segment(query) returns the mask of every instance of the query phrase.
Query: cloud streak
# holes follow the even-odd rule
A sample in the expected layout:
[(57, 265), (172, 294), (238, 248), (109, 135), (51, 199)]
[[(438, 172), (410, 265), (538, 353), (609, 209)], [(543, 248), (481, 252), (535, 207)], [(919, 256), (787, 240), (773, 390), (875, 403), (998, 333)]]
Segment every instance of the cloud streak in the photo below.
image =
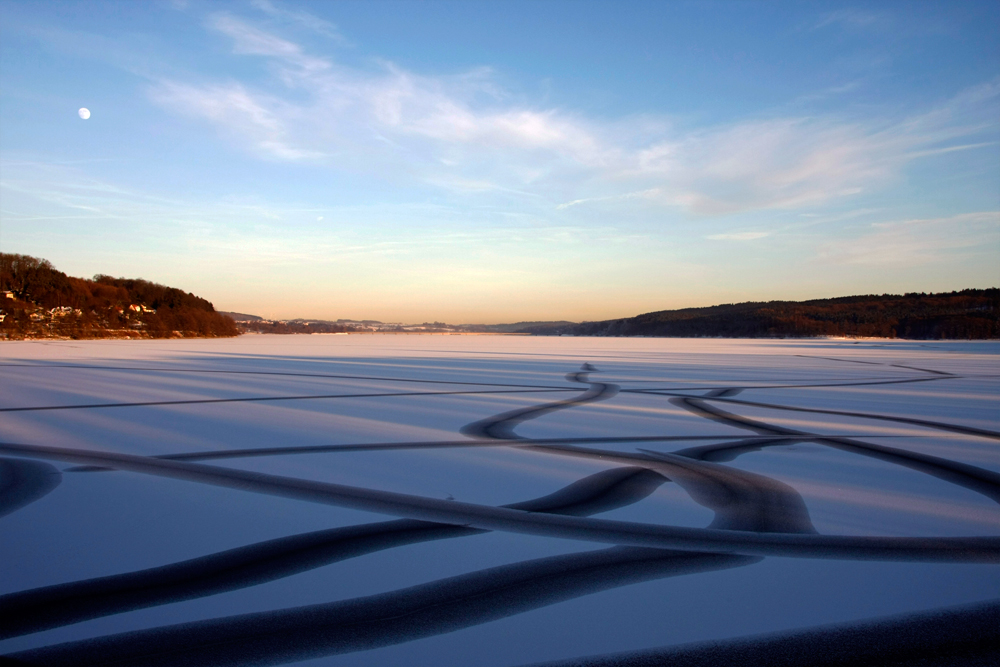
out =
[(738, 232), (734, 233), (723, 233), (710, 235), (705, 238), (712, 240), (748, 241), (754, 240), (766, 237), (771, 234), (768, 232)]
[(882, 21), (884, 17), (878, 14), (868, 11), (852, 8), (846, 8), (825, 14), (814, 27), (814, 29), (819, 29), (831, 26), (840, 26), (844, 28), (853, 30), (870, 28), (877, 25)]
[(307, 12), (302, 11), (290, 10), (282, 6), (277, 5), (269, 0), (251, 0), (251, 5), (271, 18), (288, 22), (305, 28), (313, 32), (332, 39), (341, 45), (347, 45), (347, 41), (340, 32), (336, 25)]
[(828, 242), (820, 248), (820, 257), (833, 263), (864, 265), (902, 265), (940, 262), (957, 254), (966, 254), (992, 247), (996, 251), (1000, 246), (1000, 211), (984, 211), (941, 218), (927, 219), (915, 219), (871, 224), (860, 236)]
[[(648, 206), (678, 209), (693, 216), (717, 216), (749, 211), (811, 207), (878, 189), (896, 180), (907, 163), (917, 158), (993, 144), (989, 141), (968, 141), (993, 125), (1000, 88), (996, 82), (980, 85), (929, 111), (901, 119), (860, 122), (836, 117), (776, 117), (742, 120), (694, 130), (679, 130), (663, 119), (632, 118), (601, 122), (559, 108), (540, 109), (512, 100), (487, 67), (449, 76), (420, 75), (384, 61), (370, 71), (346, 67), (229, 14), (214, 14), (207, 22), (208, 29), (230, 40), (233, 56), (262, 58), (272, 76), (269, 84), (252, 85), (237, 80), (201, 82), (159, 79), (149, 89), (152, 100), (172, 111), (214, 124), (222, 134), (261, 157), (288, 162), (313, 161), (335, 167), (349, 162), (353, 170), (454, 190), (526, 192), (548, 199), (559, 210), (582, 206)], [(264, 12), (279, 11), (264, 1), (260, 6)]]

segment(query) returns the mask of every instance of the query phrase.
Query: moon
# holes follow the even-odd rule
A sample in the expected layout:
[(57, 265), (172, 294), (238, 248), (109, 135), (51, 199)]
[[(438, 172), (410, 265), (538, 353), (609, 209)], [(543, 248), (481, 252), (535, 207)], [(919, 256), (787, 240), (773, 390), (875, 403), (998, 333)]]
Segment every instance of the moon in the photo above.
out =
[(91, 114), (90, 110), (86, 108), (80, 108), (78, 112), (80, 118), (85, 120), (90, 118)]

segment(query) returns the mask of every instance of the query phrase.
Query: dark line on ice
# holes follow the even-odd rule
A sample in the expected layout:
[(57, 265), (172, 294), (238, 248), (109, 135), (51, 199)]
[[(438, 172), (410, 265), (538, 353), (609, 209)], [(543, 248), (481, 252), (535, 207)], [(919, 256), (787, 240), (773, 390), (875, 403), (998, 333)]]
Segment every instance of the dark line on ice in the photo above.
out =
[[(256, 585), (362, 555), (414, 543), (486, 533), (476, 528), (406, 519), (311, 532), (261, 542), (155, 568), (28, 590), (0, 596), (0, 640), (117, 613), (211, 595)], [(639, 467), (609, 469), (587, 477), (544, 497), (503, 506), (524, 511), (579, 516), (586, 516), (630, 505), (648, 496), (667, 479), (658, 473)], [(25, 460), (14, 461), (44, 466), (48, 464)]]
[(62, 364), (0, 364), (0, 368), (7, 367), (17, 367), (46, 369), (53, 368), (69, 368), (100, 371), (105, 370), (149, 372), (220, 374), (254, 375), (366, 380), (371, 381), (425, 383), (430, 384), (447, 384), (477, 386), (494, 386), (520, 388), (551, 389), (558, 389), (562, 388), (548, 385), (537, 385), (437, 380), (346, 375), (332, 374), (283, 372), (273, 371), (255, 371), (208, 369), (184, 369), (82, 365)]
[(741, 405), (786, 411), (826, 414), (895, 422), (909, 424), (964, 434), (996, 439), (1000, 439), (1000, 432), (931, 420), (859, 412), (788, 406), (729, 398), (713, 398), (712, 400)]
[(880, 537), (769, 533), (682, 527), (535, 513), (287, 477), (200, 464), (105, 452), (8, 443), (0, 443), (0, 451), (12, 456), (53, 459), (68, 462), (103, 466), (253, 492), (398, 516), (478, 528), (633, 546), (757, 555), (781, 555), (794, 557), (957, 562), (1000, 562), (1000, 537)]
[[(859, 381), (852, 382), (796, 384), (741, 385), (740, 390), (757, 390), (827, 388), (888, 385), (932, 382), (944, 380), (966, 379), (970, 378), (954, 375), (946, 376), (924, 377), (900, 379)], [(672, 387), (635, 389), (621, 389), (622, 393), (667, 393), (683, 391), (704, 391), (706, 386), (698, 387), (684, 387), (680, 388)], [(991, 376), (973, 376), (977, 377), (993, 377)]]
[[(623, 392), (638, 393), (646, 393), (664, 396), (672, 396), (683, 399), (687, 398), (708, 400), (775, 410), (833, 415), (903, 423), (968, 435), (983, 437), (994, 439), (1000, 439), (1000, 432), (937, 421), (870, 413), (790, 406), (708, 395), (690, 396), (663, 391), (647, 390), (623, 390)], [(933, 380), (937, 378), (915, 380), (922, 381)], [(814, 438), (816, 434), (804, 434)]]
[(376, 648), (462, 629), (604, 590), (660, 578), (748, 565), (761, 560), (753, 557), (682, 552), (634, 547), (614, 547), (607, 549), (531, 560), (492, 568), (387, 593), (331, 603), (206, 620), (112, 635), (13, 653), (7, 656), (24, 664), (75, 667), (125, 665), (132, 667), (261, 666)]
[[(815, 437), (816, 434), (806, 433), (739, 416), (708, 404), (708, 400), (742, 404), (747, 402), (721, 398), (704, 399), (690, 398), (671, 398), (671, 402), (708, 419), (740, 428), (751, 430), (763, 435), (798, 435), (813, 438), (812, 442), (892, 463), (928, 474), (953, 484), (959, 485), (986, 496), (1000, 504), (1000, 474), (986, 469), (942, 458), (876, 444), (862, 442), (848, 438), (829, 436)], [(785, 440), (773, 442), (770, 446), (790, 443)], [(714, 448), (716, 452), (722, 451), (725, 447), (721, 445)], [(737, 442), (736, 447), (741, 448), (746, 446)]]
[(573, 399), (547, 403), (540, 405), (508, 411), (467, 425), (460, 429), (461, 433), (471, 437), (507, 440), (521, 439), (512, 430), (519, 424), (525, 421), (537, 418), (549, 413), (611, 398), (618, 393), (619, 387), (615, 384), (592, 382), (588, 380), (589, 372), (594, 368), (589, 364), (584, 364), (584, 371), (568, 374), (566, 380), (587, 384), (589, 388)]
[[(794, 442), (819, 440), (831, 436), (762, 436), (756, 439), (741, 435), (723, 435), (673, 436), (567, 437), (561, 438), (518, 438), (516, 442), (495, 439), (399, 442), (293, 446), (197, 451), (152, 456), (159, 459), (195, 461), (326, 453), (371, 451), (417, 450), (447, 448), (503, 447), (519, 447), (526, 445), (595, 444), (675, 442), (735, 440), (749, 444), (758, 441), (763, 444), (785, 439)], [(90, 472), (114, 470), (110, 468), (95, 466), (68, 467), (67, 472)], [(873, 435), (850, 435), (841, 437), (894, 438), (899, 436)], [(723, 461), (731, 459), (703, 459)]]
[(796, 631), (708, 642), (534, 664), (526, 667), (711, 667), (718, 665), (737, 665), (741, 667), (879, 667), (913, 665), (933, 667), (986, 667), (1000, 663), (1000, 603), (992, 601), (982, 604)]
[(275, 401), (356, 398), (370, 398), (416, 396), (473, 395), (558, 392), (575, 391), (570, 388), (560, 389), (485, 390), (476, 391), (420, 392), (397, 392), (354, 394), (340, 394), (281, 396), (249, 397), (209, 399), (193, 399), (166, 401), (156, 401), (94, 404), (0, 408), (0, 412), (16, 412), (85, 409), (137, 407), (204, 404)]
[[(715, 518), (708, 528), (747, 531), (816, 534), (805, 504), (796, 490), (787, 485), (762, 475), (672, 455), (647, 452), (645, 457), (617, 454), (613, 460), (628, 460), (663, 472), (682, 487), (694, 501), (714, 511)], [(589, 385), (589, 389), (574, 399), (548, 403), (503, 413), (469, 424), (460, 430), (467, 435), (510, 441), (524, 442), (513, 430), (519, 424), (552, 412), (610, 398), (617, 394), (617, 385), (589, 381), (589, 374), (597, 369), (585, 362), (580, 372), (568, 374), (567, 380)], [(577, 447), (529, 446), (522, 449), (603, 459), (607, 454)]]

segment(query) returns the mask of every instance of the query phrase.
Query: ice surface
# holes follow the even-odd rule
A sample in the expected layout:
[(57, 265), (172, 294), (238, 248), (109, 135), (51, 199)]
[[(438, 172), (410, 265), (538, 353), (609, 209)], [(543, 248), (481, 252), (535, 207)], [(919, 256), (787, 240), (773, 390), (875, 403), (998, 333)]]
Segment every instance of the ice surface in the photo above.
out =
[[(228, 340), (9, 342), (0, 346), (0, 628), (0, 655), (53, 646), (20, 656), (46, 664), (82, 664), (119, 651), (181, 651), (161, 664), (512, 665), (797, 629), (1000, 598), (1000, 344), (993, 342), (544, 338), (484, 336), (256, 336)], [(263, 488), (278, 478), (278, 485), (324, 483), (322, 500)], [(394, 510), (337, 496), (346, 487), (394, 499)], [(637, 536), (650, 525), (678, 551), (654, 551)], [(676, 536), (689, 534), (729, 540), (709, 550)], [(220, 485), (218, 468), (241, 472), (241, 488)], [(603, 532), (610, 519), (625, 527), (620, 547)], [(888, 546), (908, 537), (907, 550), (894, 556)], [(94, 470), (105, 452), (104, 463), (127, 470)]]

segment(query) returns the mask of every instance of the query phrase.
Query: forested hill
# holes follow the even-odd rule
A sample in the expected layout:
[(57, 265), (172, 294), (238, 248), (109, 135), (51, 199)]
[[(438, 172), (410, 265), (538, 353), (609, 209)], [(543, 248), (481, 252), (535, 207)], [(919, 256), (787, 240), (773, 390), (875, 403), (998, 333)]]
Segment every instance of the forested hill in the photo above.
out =
[(798, 337), (834, 335), (921, 339), (983, 339), (1000, 337), (1000, 289), (990, 288), (937, 294), (875, 295), (855, 296), (799, 302), (784, 301), (752, 302), (653, 312), (630, 318), (552, 327), (528, 327), (520, 331), (540, 335), (637, 336), (674, 337)]
[(178, 289), (138, 279), (115, 278), (99, 274), (91, 280), (71, 277), (57, 270), (46, 260), (24, 255), (0, 253), (0, 340), (33, 337), (106, 338), (110, 337), (151, 338), (235, 336), (239, 333), (233, 320), (217, 312), (209, 301)]

